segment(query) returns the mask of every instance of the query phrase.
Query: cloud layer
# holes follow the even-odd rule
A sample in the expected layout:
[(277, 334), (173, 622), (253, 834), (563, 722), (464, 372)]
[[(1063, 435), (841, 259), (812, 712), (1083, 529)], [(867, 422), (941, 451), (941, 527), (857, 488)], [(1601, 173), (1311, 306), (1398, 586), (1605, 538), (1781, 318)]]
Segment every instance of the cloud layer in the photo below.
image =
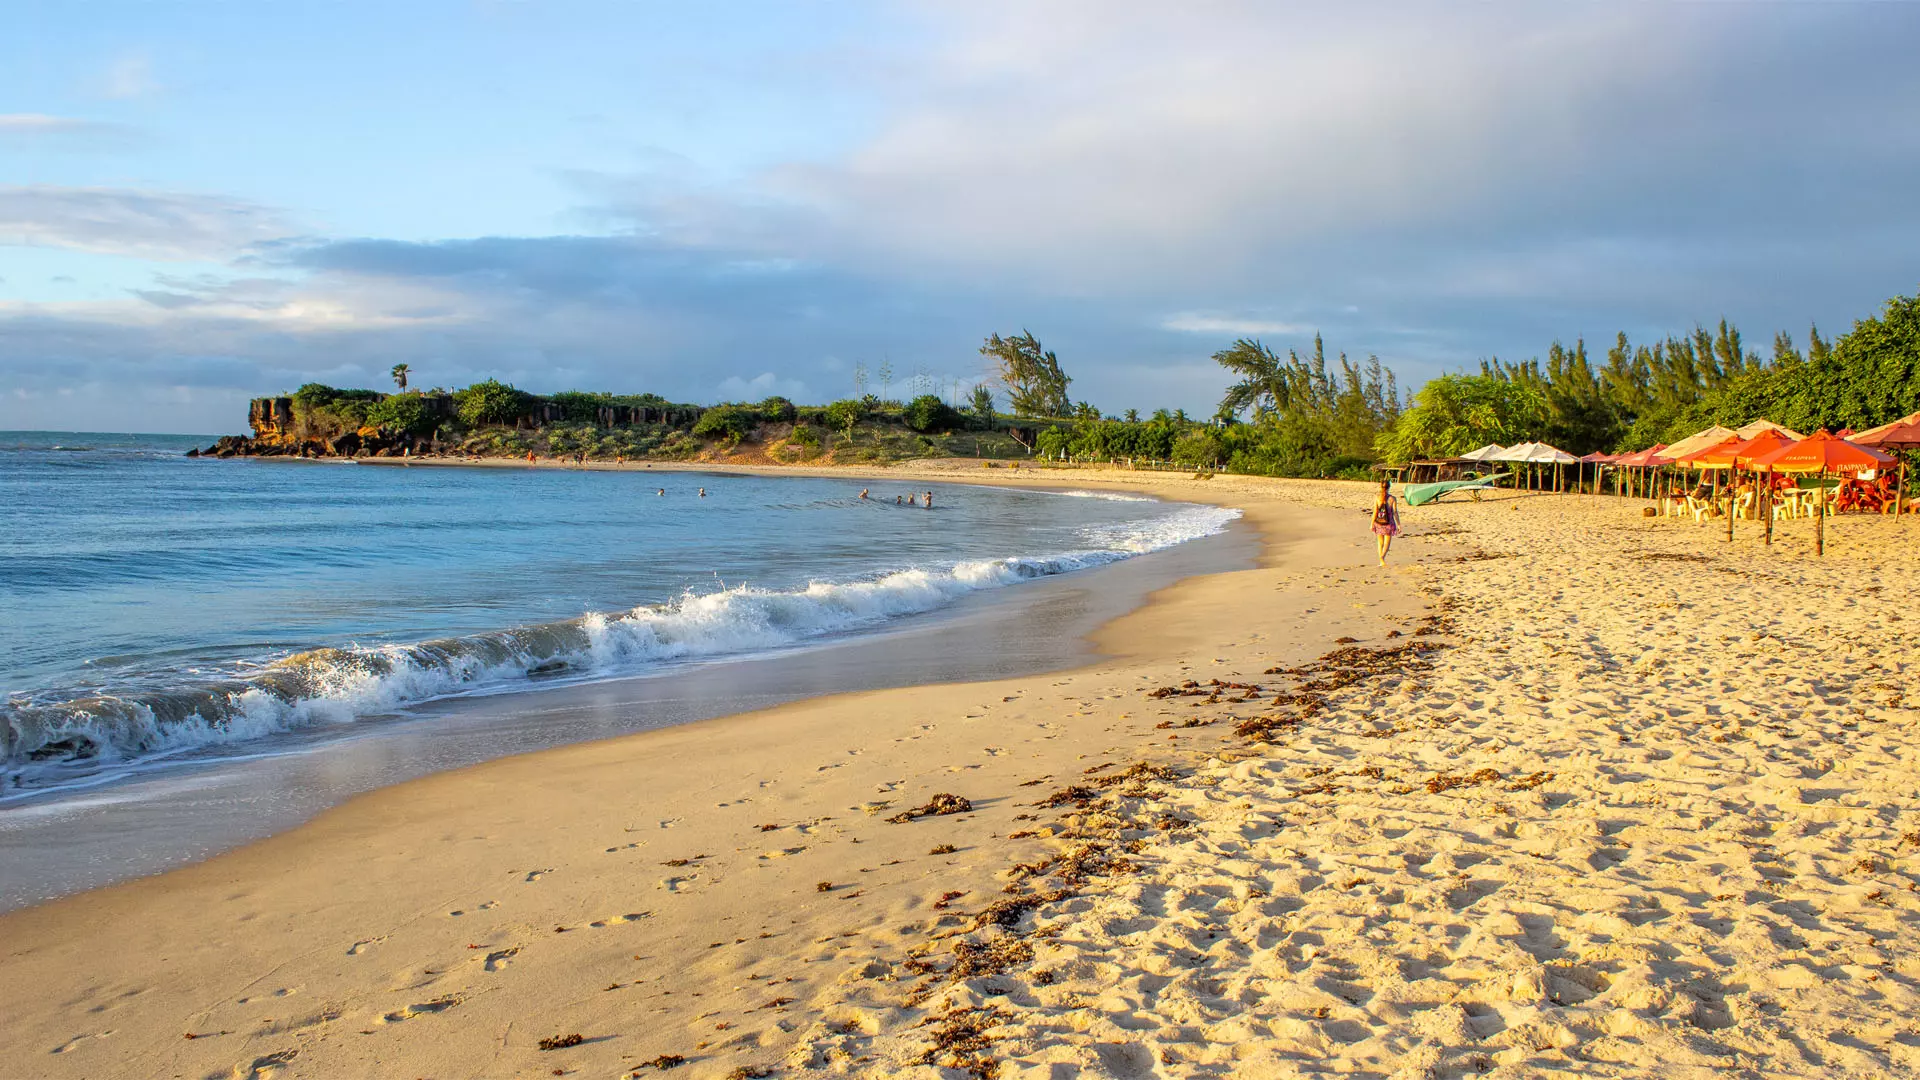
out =
[[(877, 106), (870, 126), (838, 150), (720, 177), (667, 147), (630, 173), (567, 169), (594, 235), (416, 241), (306, 238), (291, 214), (239, 198), (111, 187), (0, 187), (0, 240), (161, 261), (221, 261), (224, 272), (185, 277), (162, 268), (122, 301), (67, 305), (0, 303), (0, 369), (15, 402), (46, 400), (77, 385), (187, 386), (207, 402), (284, 389), (310, 378), (372, 384), (402, 358), (428, 383), (497, 375), (537, 390), (598, 386), (692, 398), (844, 395), (855, 362), (972, 378), (985, 333), (1030, 328), (1060, 353), (1080, 393), (1108, 409), (1168, 405), (1209, 412), (1221, 381), (1206, 356), (1236, 336), (1263, 336), (1284, 347), (1323, 330), (1331, 348), (1379, 354), (1409, 381), (1486, 355), (1529, 356), (1557, 337), (1666, 334), (1726, 314), (1756, 338), (1817, 319), (1832, 330), (1920, 281), (1920, 215), (1909, 190), (1920, 169), (1920, 131), (1906, 114), (1920, 87), (1905, 46), (1920, 37), (1920, 9), (1908, 6), (1509, 6), (1313, 9), (1257, 4), (1167, 5), (962, 4), (924, 8), (920, 52), (835, 75)], [(57, 128), (64, 120), (18, 113), (0, 131)], [(796, 61), (795, 94), (822, 73)], [(0, 404), (0, 424), (17, 423), (29, 406)]]

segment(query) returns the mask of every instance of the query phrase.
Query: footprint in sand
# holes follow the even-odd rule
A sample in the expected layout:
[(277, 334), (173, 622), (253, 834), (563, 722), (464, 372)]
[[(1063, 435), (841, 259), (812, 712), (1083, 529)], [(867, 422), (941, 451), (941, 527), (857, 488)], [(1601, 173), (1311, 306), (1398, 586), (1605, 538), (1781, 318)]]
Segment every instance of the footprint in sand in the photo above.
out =
[(519, 952), (518, 946), (489, 952), (483, 959), (483, 970), (490, 972), (494, 972), (502, 970), (510, 964), (511, 958)]
[(663, 829), (667, 829), (679, 825), (682, 819), (678, 818), (672, 818), (670, 819), (663, 819), (658, 821), (658, 828)]
[(592, 928), (603, 928), (625, 924), (650, 917), (650, 911), (638, 912), (612, 916), (589, 923)]
[(553, 872), (553, 868), (546, 868), (529, 872), (525, 876), (523, 880), (528, 883), (534, 882), (540, 879), (549, 873)]
[(53, 1055), (64, 1054), (72, 1051), (88, 1040), (110, 1037), (113, 1033), (113, 1028), (96, 1033), (84, 1034), (76, 1036), (50, 1051)]
[(983, 750), (988, 756), (995, 757), (1004, 755), (1008, 752), (1004, 748), (998, 747), (987, 747)]
[(229, 1075), (237, 1080), (264, 1080), (277, 1074), (294, 1060), (299, 1052), (295, 1049), (286, 1049), (252, 1059), (251, 1061), (235, 1065)]
[(398, 1023), (421, 1015), (436, 1014), (457, 1006), (463, 999), (457, 995), (439, 998), (428, 1002), (412, 1004), (385, 1014), (376, 1022), (383, 1023)]
[(756, 857), (760, 860), (768, 860), (786, 857), (798, 854), (808, 849), (803, 845), (772, 851), (767, 851)]
[(660, 886), (671, 892), (685, 892), (697, 878), (691, 877), (670, 877), (661, 880)]
[(637, 849), (645, 845), (641, 842), (628, 843), (628, 844), (611, 847), (605, 849), (605, 853), (616, 853), (621, 851)]
[(386, 940), (385, 936), (369, 939), (365, 939), (355, 942), (347, 951), (347, 955), (360, 955), (372, 948), (382, 943)]

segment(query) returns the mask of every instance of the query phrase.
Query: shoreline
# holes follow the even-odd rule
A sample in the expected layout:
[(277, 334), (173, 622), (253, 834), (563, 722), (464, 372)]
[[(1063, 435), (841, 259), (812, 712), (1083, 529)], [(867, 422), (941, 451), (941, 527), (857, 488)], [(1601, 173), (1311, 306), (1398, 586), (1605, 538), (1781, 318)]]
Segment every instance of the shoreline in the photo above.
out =
[[(889, 814), (922, 795), (930, 798), (938, 777), (974, 793), (975, 813), (953, 822), (971, 834), (1010, 832), (1019, 782), (1009, 773), (987, 782), (981, 771), (1004, 772), (1017, 752), (1004, 745), (982, 750), (977, 743), (1022, 743), (1030, 754), (1060, 770), (1113, 735), (1091, 740), (1027, 711), (1073, 710), (1056, 685), (1069, 686), (1094, 678), (1094, 673), (1135, 672), (1143, 663), (1160, 671), (1178, 663), (1164, 655), (1169, 633), (1179, 626), (1195, 646), (1208, 635), (1195, 615), (1178, 616), (1180, 609), (1208, 606), (1183, 597), (1221, 592), (1221, 579), (1272, 573), (1252, 570), (1182, 581), (1158, 592), (1142, 606), (1095, 631), (1093, 644), (1103, 657), (1084, 667), (1019, 679), (921, 687), (810, 699), (763, 713), (740, 714), (607, 741), (575, 744), (436, 774), (359, 796), (295, 829), (168, 873), (94, 890), (0, 916), (0, 941), (34, 943), (7, 952), (8, 985), (45, 987), (51, 978), (69, 989), (27, 1002), (1, 990), (9, 1014), (21, 1019), (4, 1043), (57, 1071), (150, 1070), (191, 1059), (195, 1069), (216, 1064), (205, 1053), (220, 1043), (252, 1045), (256, 1037), (220, 1036), (209, 1042), (182, 1039), (174, 1026), (243, 1029), (178, 1011), (186, 1000), (205, 996), (240, 976), (235, 953), (263, 963), (276, 955), (268, 943), (247, 944), (227, 938), (194, 942), (195, 927), (256, 925), (265, 919), (285, 931), (299, 924), (301, 941), (337, 940), (338, 947), (298, 950), (322, 969), (352, 968), (343, 958), (376, 951), (366, 942), (398, 935), (390, 910), (401, 894), (412, 898), (398, 904), (414, 913), (407, 925), (426, 932), (429, 915), (418, 902), (430, 893), (449, 897), (430, 921), (438, 923), (416, 947), (439, 955), (447, 928), (477, 939), (460, 945), (499, 942), (499, 949), (476, 950), (489, 956), (504, 949), (533, 948), (506, 942), (529, 926), (525, 909), (505, 914), (540, 893), (541, 906), (557, 903), (570, 910), (585, 898), (536, 888), (543, 881), (581, 874), (587, 868), (562, 867), (559, 855), (537, 855), (541, 838), (578, 832), (584, 824), (573, 814), (509, 810), (498, 805), (493, 792), (529, 784), (549, 797), (563, 795), (539, 778), (553, 774), (594, 775), (604, 781), (611, 757), (645, 771), (644, 787), (663, 789), (646, 800), (651, 808), (607, 835), (623, 843), (593, 849), (606, 862), (619, 852), (644, 850), (651, 858), (627, 859), (622, 871), (596, 868), (596, 879), (609, 873), (626, 881), (613, 891), (642, 893), (641, 899), (598, 905), (633, 909), (600, 914), (581, 909), (582, 931), (630, 925), (648, 940), (677, 922), (671, 937), (677, 941), (714, 921), (714, 911), (683, 912), (670, 920), (670, 904), (684, 892), (705, 891), (714, 878), (754, 875), (760, 878), (744, 895), (730, 897), (720, 923), (737, 923), (757, 914), (775, 939), (748, 938), (746, 942), (775, 941), (754, 951), (771, 961), (796, 943), (767, 920), (766, 904), (786, 905), (812, 892), (801, 921), (844, 926), (857, 915), (871, 921), (880, 892), (888, 897), (882, 909), (906, 914), (929, 903), (905, 876), (880, 887), (876, 862), (937, 864), (937, 872), (974, 878), (976, 894), (986, 887), (977, 877), (989, 869), (980, 844), (970, 843), (949, 859), (898, 848), (904, 838), (911, 847), (932, 833), (935, 822), (919, 828), (888, 824), (882, 815), (861, 812), (868, 803), (887, 802)], [(89, 987), (143, 983), (164, 973), (177, 989), (149, 997), (145, 989), (128, 997), (151, 1010), (115, 1005), (109, 1010), (120, 1023), (111, 1037), (75, 1039), (71, 1033), (57, 1041), (71, 1047), (56, 1056), (37, 1044), (78, 1020), (48, 1002), (90, 998)], [(471, 991), (454, 991), (463, 1008), (425, 999), (358, 1015), (359, 1029), (395, 1034), (437, 1025), (402, 1024), (388, 1016), (477, 1016), (482, 1010), (460, 995)], [(319, 1056), (318, 1042), (331, 1043), (352, 1009), (322, 1009), (318, 1015), (339, 1014), (292, 1030), (276, 1014), (296, 1007), (268, 1011), (259, 1038), (292, 1037), (311, 1062)], [(686, 765), (752, 763), (753, 785), (702, 809), (702, 783)], [(1269, 504), (1264, 511), (1248, 511), (1246, 520), (1262, 537), (1260, 564), (1270, 566), (1293, 548), (1296, 557), (1314, 545), (1310, 540), (1276, 538), (1280, 504)], [(799, 803), (783, 813), (760, 814), (772, 818), (763, 838), (758, 823), (747, 830), (757, 841), (744, 847), (736, 808), (763, 798), (757, 793), (784, 787), (800, 793), (778, 801)], [(348, 969), (305, 980), (312, 995), (315, 982), (343, 979), (324, 996), (385, 1000), (397, 990), (368, 983)], [(506, 813), (495, 838), (512, 856), (482, 841), (454, 842), (463, 814)], [(429, 829), (452, 844), (450, 850), (429, 855), (403, 837), (415, 831), (408, 821), (424, 815)], [(699, 948), (683, 951), (667, 963), (685, 978), (696, 978), (707, 958), (704, 940)], [(1315, 644), (1349, 622), (1347, 615), (1299, 616), (1317, 629), (1300, 636)], [(445, 970), (423, 959), (406, 981), (422, 991), (444, 978)], [(352, 882), (345, 866), (378, 868), (378, 888)], [(479, 1060), (433, 1066), (443, 1072), (489, 1071)], [(323, 1071), (359, 1072), (372, 1061), (355, 1056)], [(1076, 477), (1087, 486), (1138, 488), (1133, 481)], [(476, 877), (468, 865), (476, 843), (491, 871)], [(904, 748), (931, 742), (944, 745), (936, 753), (898, 757)], [(841, 877), (861, 887), (817, 892), (812, 886)], [(453, 899), (448, 877), (462, 877), (472, 901)], [(690, 870), (657, 865), (674, 860), (662, 847), (671, 840)], [(408, 868), (419, 857), (434, 867), (424, 880), (410, 877)], [(78, 931), (81, 926), (112, 927), (112, 943)], [(240, 993), (229, 1007), (257, 1012), (257, 999)], [(1192, 501), (1198, 482), (1178, 485), (1171, 497)], [(901, 709), (931, 722), (908, 724), (894, 718)], [(1011, 716), (1007, 705), (1025, 699), (1041, 700)], [(505, 957), (480, 963), (480, 970), (505, 968)], [(1165, 741), (1149, 727), (1132, 737)], [(557, 926), (572, 931), (557, 909), (549, 909)], [(413, 950), (381, 943), (386, 954)], [(372, 840), (375, 846), (363, 855), (354, 848)], [(573, 807), (591, 819), (605, 812)], [(796, 759), (810, 762), (797, 771), (787, 763)], [(757, 853), (748, 848), (789, 841)], [(478, 928), (482, 920), (496, 924), (483, 934)], [(1005, 840), (996, 842), (1008, 851), (1019, 845)], [(649, 967), (667, 957), (652, 952)], [(304, 884), (285, 892), (289, 878)], [(159, 968), (141, 970), (162, 956)], [(408, 1052), (428, 1053), (425, 1043)], [(971, 702), (956, 711), (955, 699)], [(449, 961), (468, 959), (457, 951)], [(701, 849), (680, 854), (679, 846)], [(269, 966), (284, 967), (286, 957)]]
[(923, 684), (983, 681), (1072, 669), (1097, 658), (1089, 634), (1112, 618), (1132, 611), (1153, 590), (1184, 577), (1250, 566), (1259, 545), (1250, 528), (1236, 521), (1224, 532), (1116, 562), (965, 595), (947, 606), (876, 628), (767, 653), (713, 657), (667, 670), (555, 683), (531, 682), (505, 690), (412, 703), (403, 716), (283, 732), (187, 760), (167, 760), (98, 781), (23, 793), (1, 805), (0, 862), (16, 870), (0, 883), (0, 913), (171, 869), (291, 829), (315, 815), (365, 792), (501, 757), (685, 724), (827, 695)]

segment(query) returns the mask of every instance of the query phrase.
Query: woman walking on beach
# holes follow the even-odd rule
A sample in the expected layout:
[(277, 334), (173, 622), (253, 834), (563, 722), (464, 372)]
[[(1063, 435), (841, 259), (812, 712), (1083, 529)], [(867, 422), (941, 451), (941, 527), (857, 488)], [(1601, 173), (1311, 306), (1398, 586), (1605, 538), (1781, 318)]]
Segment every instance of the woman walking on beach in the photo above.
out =
[(1384, 567), (1392, 539), (1398, 532), (1397, 500), (1390, 492), (1390, 480), (1382, 479), (1372, 514), (1372, 531), (1376, 537), (1380, 565)]

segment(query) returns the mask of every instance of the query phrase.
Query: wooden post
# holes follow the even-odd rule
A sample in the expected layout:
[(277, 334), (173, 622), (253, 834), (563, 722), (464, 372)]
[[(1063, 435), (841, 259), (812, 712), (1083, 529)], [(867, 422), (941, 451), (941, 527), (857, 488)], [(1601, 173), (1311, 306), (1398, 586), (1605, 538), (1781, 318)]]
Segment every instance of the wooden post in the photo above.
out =
[(1730, 545), (1734, 539), (1734, 521), (1737, 511), (1737, 485), (1732, 482), (1732, 470), (1729, 466), (1727, 491), (1729, 502), (1727, 513), (1727, 541)]
[(1816, 519), (1816, 554), (1824, 556), (1824, 523), (1828, 503), (1824, 481), (1826, 477), (1826, 471), (1823, 467), (1819, 475), (1821, 483), (1816, 492), (1818, 499), (1818, 511)]
[(1896, 521), (1901, 514), (1904, 497), (1904, 482), (1907, 468), (1905, 462), (1900, 461), (1896, 478), (1896, 485), (1894, 515)]
[(1773, 529), (1774, 510), (1773, 505), (1773, 472), (1770, 467), (1766, 474), (1766, 482), (1763, 495), (1764, 503), (1763, 511), (1765, 524), (1764, 529), (1764, 545), (1770, 547)]

